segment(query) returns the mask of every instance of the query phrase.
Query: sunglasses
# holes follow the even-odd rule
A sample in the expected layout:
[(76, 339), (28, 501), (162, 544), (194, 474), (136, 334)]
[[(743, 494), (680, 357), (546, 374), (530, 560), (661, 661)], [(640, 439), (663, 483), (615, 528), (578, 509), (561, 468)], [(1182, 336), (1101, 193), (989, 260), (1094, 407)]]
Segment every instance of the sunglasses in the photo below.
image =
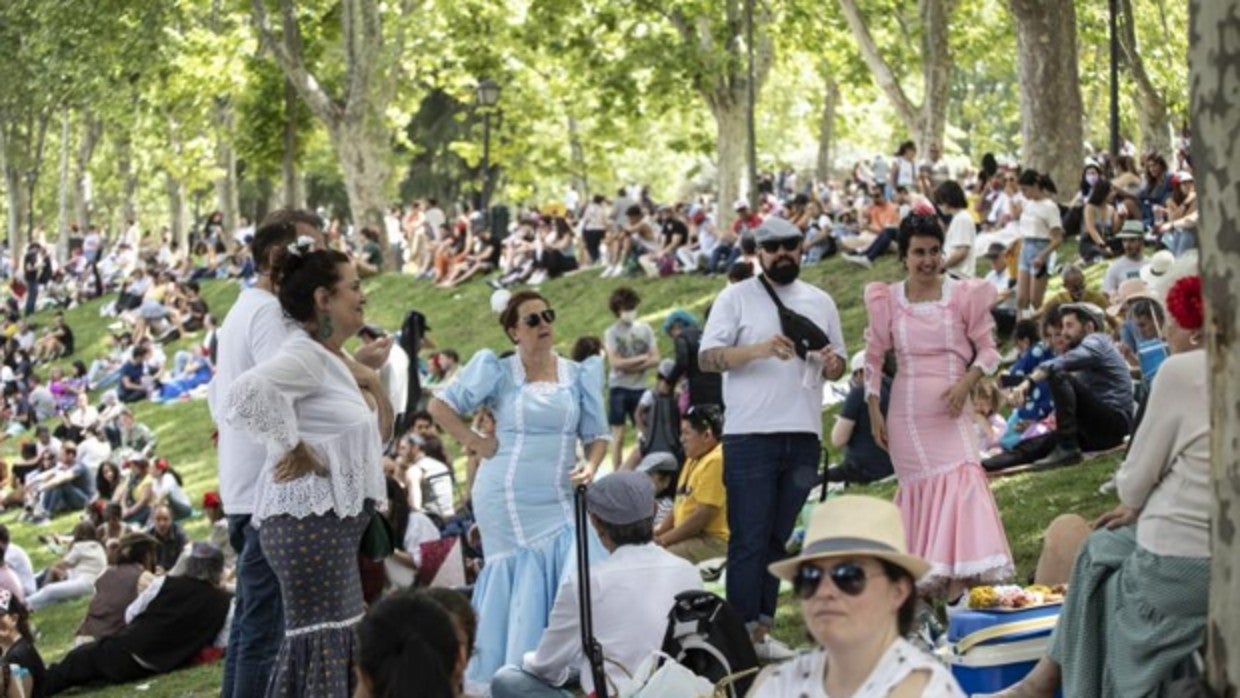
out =
[(530, 328), (534, 328), (543, 323), (550, 325), (554, 323), (556, 319), (556, 312), (549, 308), (537, 313), (531, 313), (525, 316), (522, 320), (525, 325)]
[(787, 238), (780, 240), (770, 240), (760, 243), (760, 248), (767, 253), (776, 253), (781, 249), (785, 251), (792, 252), (799, 249), (801, 242), (800, 238)]
[(804, 564), (798, 570), (793, 580), (794, 591), (801, 600), (808, 600), (816, 594), (824, 578), (829, 576), (838, 590), (849, 596), (857, 596), (863, 593), (869, 576), (863, 567), (853, 562), (844, 562), (835, 565), (828, 570), (813, 564)]

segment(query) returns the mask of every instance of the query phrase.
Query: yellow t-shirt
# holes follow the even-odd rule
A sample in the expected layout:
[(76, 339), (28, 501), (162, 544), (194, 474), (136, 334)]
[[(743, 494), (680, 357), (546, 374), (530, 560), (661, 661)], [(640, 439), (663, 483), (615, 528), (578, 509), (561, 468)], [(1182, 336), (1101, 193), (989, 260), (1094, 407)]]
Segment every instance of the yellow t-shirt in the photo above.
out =
[(721, 444), (716, 446), (700, 458), (687, 460), (682, 469), (678, 480), (673, 512), (673, 523), (678, 524), (688, 518), (700, 504), (717, 507), (717, 513), (706, 525), (702, 533), (711, 537), (728, 540), (729, 532), (727, 521), (726, 496), (723, 480), (723, 456)]

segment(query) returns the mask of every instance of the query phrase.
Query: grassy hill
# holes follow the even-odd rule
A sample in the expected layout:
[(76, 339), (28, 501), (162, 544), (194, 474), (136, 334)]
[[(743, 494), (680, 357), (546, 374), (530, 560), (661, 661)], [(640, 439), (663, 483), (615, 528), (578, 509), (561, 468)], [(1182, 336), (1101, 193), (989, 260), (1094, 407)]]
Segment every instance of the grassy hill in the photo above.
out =
[[(368, 321), (395, 330), (407, 311), (416, 308), (427, 316), (433, 340), (440, 348), (455, 348), (465, 360), (480, 347), (502, 348), (508, 345), (489, 306), (490, 289), (478, 282), (448, 292), (405, 276), (386, 274), (365, 281)], [(1111, 507), (1115, 500), (1097, 494), (1097, 487), (1114, 472), (1116, 457), (1093, 460), (1079, 467), (1037, 475), (1021, 475), (995, 481), (993, 487), (1022, 580), (1033, 572), (1045, 527), (1058, 513), (1078, 512), (1091, 517)], [(557, 309), (557, 346), (566, 354), (579, 335), (601, 336), (613, 319), (607, 308), (608, 295), (616, 288), (628, 284), (642, 296), (641, 317), (657, 328), (672, 308), (686, 308), (699, 316), (725, 283), (717, 277), (683, 276), (666, 279), (602, 280), (593, 272), (585, 272), (545, 284), (540, 289)], [(211, 439), (214, 428), (204, 401), (188, 401), (164, 405), (144, 404), (137, 407), (137, 418), (154, 429), (159, 439), (158, 454), (167, 458), (184, 477), (187, 491), (197, 504), (204, 492), (215, 487), (215, 455)], [(893, 258), (886, 258), (869, 271), (834, 259), (803, 269), (802, 278), (829, 291), (839, 307), (850, 352), (861, 348), (865, 317), (861, 294), (867, 281), (899, 279), (903, 274)], [(129, 696), (136, 690), (148, 690), (151, 696), (216, 696), (222, 664), (181, 671), (138, 684), (79, 693), (103, 696)], [(67, 651), (88, 602), (82, 600), (46, 608), (34, 617), (42, 637), (38, 647), (49, 664)], [(78, 339), (78, 358), (88, 361), (105, 349), (110, 319), (100, 317), (98, 300), (66, 313)], [(15, 522), (16, 512), (0, 514), (0, 520), (9, 525), (14, 541), (27, 549), (38, 568), (55, 561), (55, 556), (36, 538), (47, 532), (68, 533), (76, 516), (63, 516), (46, 528)], [(223, 317), (239, 293), (235, 283), (215, 281), (203, 285), (204, 296), (217, 317)], [(792, 644), (803, 644), (804, 635), (794, 603), (782, 603), (776, 632)], [(191, 537), (205, 538), (205, 520), (195, 517), (186, 528)], [(860, 489), (878, 496), (891, 497), (894, 484)], [(0, 447), (8, 457), (16, 451), (15, 439)], [(168, 349), (183, 348), (195, 340), (191, 337)], [(670, 353), (670, 342), (660, 337), (663, 353)], [(1102, 270), (1095, 266), (1089, 276), (1098, 277)]]

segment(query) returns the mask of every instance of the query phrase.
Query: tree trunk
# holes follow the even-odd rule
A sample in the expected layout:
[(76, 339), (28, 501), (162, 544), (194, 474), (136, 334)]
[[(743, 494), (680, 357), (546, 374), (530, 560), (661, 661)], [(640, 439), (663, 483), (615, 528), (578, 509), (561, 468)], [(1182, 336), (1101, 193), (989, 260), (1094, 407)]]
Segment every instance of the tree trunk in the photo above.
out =
[(341, 164), (353, 222), (358, 229), (364, 226), (374, 227), (380, 234), (382, 249), (389, 250), (384, 217), (388, 204), (386, 194), (390, 167), (388, 160), (388, 143), (383, 134), (368, 133), (365, 125), (354, 122), (343, 122), (330, 132), (332, 142)]
[(188, 227), (186, 223), (186, 205), (183, 184), (169, 172), (165, 172), (165, 186), (168, 203), (168, 214), (172, 239), (177, 242), (182, 253), (188, 255)]
[(956, 0), (921, 0), (918, 5), (922, 23), (921, 51), (922, 57), (923, 93), (917, 142), (919, 154), (926, 158), (932, 148), (942, 148), (946, 123), (951, 76), (954, 64), (950, 46), (950, 18), (955, 8)]
[[(745, 102), (743, 93), (733, 100), (716, 100), (712, 107), (717, 129), (716, 134), (718, 205), (718, 216), (721, 226), (730, 226), (735, 214), (733, 202), (749, 189), (746, 161), (747, 127)], [(756, 210), (757, 202), (750, 201), (751, 210)]]
[(590, 196), (589, 185), (583, 145), (581, 140), (578, 120), (570, 114), (567, 118), (567, 123), (569, 136), (570, 158), (572, 165), (571, 184), (587, 202)]
[(66, 107), (62, 112), (61, 136), (58, 172), (58, 208), (56, 258), (62, 262), (68, 258), (70, 193), (70, 183), (69, 152), (71, 145), (71, 111)]
[(120, 230), (127, 229), (131, 223), (137, 220), (136, 192), (137, 188), (137, 180), (132, 161), (132, 142), (130, 133), (124, 133), (117, 141), (117, 161), (118, 175), (121, 181), (123, 191), (122, 196)]
[(17, 261), (22, 253), (23, 239), (21, 216), (23, 209), (23, 190), (20, 172), (12, 156), (12, 126), (0, 120), (0, 168), (4, 173), (7, 213), (7, 237), (11, 258)]
[(819, 126), (819, 137), (815, 172), (816, 178), (819, 182), (825, 182), (830, 179), (833, 167), (833, 145), (834, 127), (839, 97), (839, 90), (838, 86), (828, 66), (823, 72), (825, 85), (824, 94), (824, 103)]
[(237, 176), (236, 157), (232, 142), (232, 135), (234, 119), (234, 110), (230, 98), (225, 96), (215, 98), (216, 153), (217, 164), (222, 173), (216, 182), (218, 209), (223, 215), (224, 230), (230, 235), (238, 229), (239, 203)]
[(1154, 85), (1146, 70), (1136, 42), (1134, 14), (1131, 0), (1119, 0), (1120, 15), (1119, 38), (1125, 64), (1134, 81), (1137, 93), (1135, 101), (1142, 153), (1156, 152), (1166, 156), (1171, 154), (1170, 119), (1165, 98)]
[(1240, 0), (1189, 0), (1189, 49), (1193, 158), (1200, 203), (1199, 237), (1202, 256), (1203, 291), (1206, 307), (1206, 341), (1209, 354), (1211, 429), (1211, 449), (1215, 503), (1212, 513), (1212, 546), (1206, 662), (1206, 679), (1215, 696), (1240, 696), (1240, 598), (1240, 400), (1240, 303), (1240, 235), (1240, 200), (1235, 195), (1240, 167), (1240, 147), (1233, 135), (1240, 120), (1240, 75), (1232, 68), (1240, 63), (1240, 45), (1233, 40), (1240, 32)]
[(1065, 200), (1072, 195), (1083, 162), (1083, 115), (1076, 49), (1076, 16), (1074, 0), (1008, 0), (1016, 27), (1021, 111), (1022, 163), (1039, 171), (1049, 173), (1059, 188), (1060, 198)]
[(283, 144), (284, 148), (282, 164), (282, 205), (287, 208), (299, 208), (303, 206), (304, 198), (302, 194), (297, 166), (298, 149), (297, 128), (298, 97), (296, 88), (290, 80), (284, 79), (284, 111)]
[(91, 215), (91, 194), (89, 190), (90, 180), (88, 169), (96, 146), (102, 134), (103, 122), (88, 111), (83, 114), (83, 133), (76, 152), (74, 183), (74, 196), (75, 216), (78, 224), (84, 232), (89, 228)]

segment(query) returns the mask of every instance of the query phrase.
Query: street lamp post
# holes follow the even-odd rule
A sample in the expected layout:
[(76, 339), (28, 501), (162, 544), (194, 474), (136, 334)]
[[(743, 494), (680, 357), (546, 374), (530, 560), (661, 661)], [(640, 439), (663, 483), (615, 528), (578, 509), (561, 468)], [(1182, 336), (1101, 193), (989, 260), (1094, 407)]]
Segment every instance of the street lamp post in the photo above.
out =
[(1119, 88), (1118, 67), (1120, 56), (1120, 51), (1118, 31), (1118, 0), (1109, 0), (1110, 59), (1110, 147), (1112, 162), (1118, 157), (1122, 146), (1120, 136), (1119, 97)]
[(478, 83), (476, 90), (476, 99), (478, 106), (482, 108), (484, 132), (483, 137), (482, 181), (481, 204), (484, 224), (489, 230), (490, 224), (490, 204), (491, 182), (490, 149), (490, 124), (491, 112), (499, 101), (501, 89), (499, 85), (487, 77)]

